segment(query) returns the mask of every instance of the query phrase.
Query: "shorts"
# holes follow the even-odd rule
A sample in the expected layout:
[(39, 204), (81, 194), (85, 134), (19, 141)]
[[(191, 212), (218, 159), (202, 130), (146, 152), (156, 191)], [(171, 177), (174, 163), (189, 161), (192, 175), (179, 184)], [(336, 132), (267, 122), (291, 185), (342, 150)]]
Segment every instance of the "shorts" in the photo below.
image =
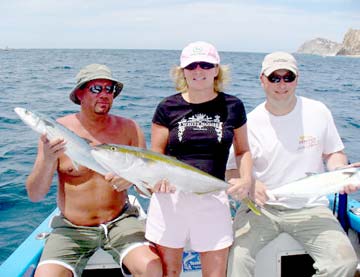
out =
[(174, 193), (153, 193), (149, 206), (146, 227), (146, 232), (145, 237), (149, 240), (155, 243), (166, 247), (175, 248), (183, 248), (188, 245), (192, 250), (199, 252), (212, 251), (223, 249), (230, 246), (233, 241), (233, 236), (231, 216), (229, 206), (228, 197), (224, 191), (200, 195), (178, 191)]
[(52, 231), (46, 241), (44, 249), (38, 266), (45, 264), (58, 264), (72, 271), (74, 276), (81, 276), (87, 262), (97, 249), (101, 248), (108, 252), (120, 266), (124, 276), (127, 276), (122, 265), (122, 260), (132, 249), (149, 243), (144, 239), (144, 224), (138, 218), (139, 213), (138, 209), (134, 206), (127, 204), (124, 208), (123, 212), (115, 219), (105, 224), (101, 224), (97, 226), (78, 226), (70, 222), (62, 215), (55, 216), (51, 222)]

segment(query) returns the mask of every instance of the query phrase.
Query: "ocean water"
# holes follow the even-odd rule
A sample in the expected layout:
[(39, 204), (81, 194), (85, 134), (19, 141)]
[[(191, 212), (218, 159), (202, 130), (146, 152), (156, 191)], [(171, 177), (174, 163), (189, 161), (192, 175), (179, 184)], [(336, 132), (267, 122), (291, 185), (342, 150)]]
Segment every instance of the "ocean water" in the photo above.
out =
[[(164, 97), (174, 93), (173, 85), (169, 76), (169, 69), (178, 63), (179, 51), (155, 50), (81, 50), (63, 49), (41, 50), (16, 50), (0, 51), (0, 91), (1, 95), (0, 108), (0, 261), (1, 264), (11, 253), (56, 206), (56, 176), (49, 194), (42, 202), (33, 203), (28, 200), (24, 184), (33, 164), (36, 155), (38, 135), (23, 124), (13, 111), (14, 106), (26, 107), (53, 116), (54, 118), (79, 111), (79, 107), (71, 102), (68, 96), (75, 83), (75, 75), (82, 66), (92, 63), (103, 63), (108, 65), (116, 76), (125, 83), (124, 90), (114, 103), (112, 113), (135, 119), (143, 128), (149, 146), (150, 138), (150, 125), (153, 112), (158, 102)], [(298, 94), (322, 101), (331, 109), (339, 131), (346, 147), (346, 151), (351, 161), (360, 161), (360, 115), (359, 111), (360, 97), (360, 59), (347, 57), (325, 57), (305, 55), (296, 55), (300, 70)], [(232, 73), (232, 82), (225, 91), (243, 99), (247, 111), (251, 110), (258, 104), (264, 101), (264, 94), (258, 79), (261, 62), (266, 53), (221, 52), (222, 63), (230, 65)], [(354, 197), (360, 200), (360, 193), (355, 193)]]

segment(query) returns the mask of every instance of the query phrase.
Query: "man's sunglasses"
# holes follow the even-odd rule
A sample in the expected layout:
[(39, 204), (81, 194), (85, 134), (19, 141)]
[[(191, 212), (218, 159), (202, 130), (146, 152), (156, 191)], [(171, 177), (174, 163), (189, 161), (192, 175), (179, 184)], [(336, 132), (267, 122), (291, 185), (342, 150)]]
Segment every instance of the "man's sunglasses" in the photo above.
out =
[(118, 94), (121, 90), (121, 88), (119, 92), (118, 91), (118, 87), (115, 85), (109, 85), (105, 86), (99, 85), (92, 85), (89, 87), (89, 91), (94, 94), (100, 94), (105, 88), (106, 93), (111, 94)]
[(268, 81), (272, 83), (280, 83), (281, 79), (282, 80), (286, 83), (290, 83), (294, 81), (296, 79), (296, 75), (293, 72), (289, 71), (289, 72), (282, 76), (278, 75), (274, 73), (273, 73), (268, 76), (267, 77)]
[(194, 62), (190, 64), (185, 67), (185, 69), (189, 70), (193, 70), (197, 68), (198, 64), (200, 67), (200, 68), (206, 70), (214, 68), (215, 66), (214, 64), (205, 62)]

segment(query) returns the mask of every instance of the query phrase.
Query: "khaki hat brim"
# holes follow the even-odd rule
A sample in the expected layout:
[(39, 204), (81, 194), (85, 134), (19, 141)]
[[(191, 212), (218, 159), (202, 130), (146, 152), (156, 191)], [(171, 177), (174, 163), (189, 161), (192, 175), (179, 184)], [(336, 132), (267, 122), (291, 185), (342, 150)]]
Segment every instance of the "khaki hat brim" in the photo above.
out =
[(282, 69), (288, 70), (293, 72), (296, 76), (298, 75), (298, 71), (297, 68), (288, 64), (276, 64), (278, 65), (267, 67), (269, 68), (264, 69), (261, 73), (267, 76), (271, 75), (274, 71)]

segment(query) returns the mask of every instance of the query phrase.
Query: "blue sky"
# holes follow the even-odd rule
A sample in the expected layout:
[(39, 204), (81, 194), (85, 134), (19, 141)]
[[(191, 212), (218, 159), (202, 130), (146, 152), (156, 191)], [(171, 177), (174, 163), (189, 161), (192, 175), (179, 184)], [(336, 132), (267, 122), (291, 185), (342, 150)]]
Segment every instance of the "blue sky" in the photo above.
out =
[(344, 35), (349, 28), (360, 29), (360, 0), (295, 0), (291, 1), (279, 0), (191, 0), (85, 0), (14, 0), (10, 1), (0, 0), (0, 8), (2, 15), (0, 22), (0, 47), (19, 48), (109, 48), (132, 49), (182, 49), (187, 43), (197, 40), (209, 41), (216, 45), (219, 50), (226, 51), (269, 52), (277, 50), (296, 51), (303, 42), (318, 37), (329, 39), (341, 43)]

